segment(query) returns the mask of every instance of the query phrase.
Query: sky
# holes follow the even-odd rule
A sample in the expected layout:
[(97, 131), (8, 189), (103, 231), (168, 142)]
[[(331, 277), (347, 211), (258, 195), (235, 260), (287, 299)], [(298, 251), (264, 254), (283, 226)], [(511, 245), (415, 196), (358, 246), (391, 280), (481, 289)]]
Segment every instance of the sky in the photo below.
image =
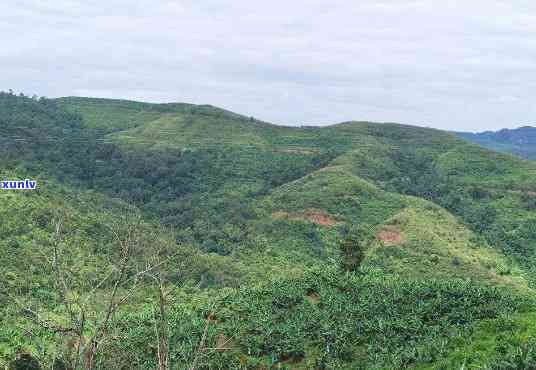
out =
[(426, 0), (284, 0), (257, 1), (253, 0), (84, 0), (11, 0), (0, 2), (0, 89), (51, 97), (68, 96), (87, 96), (130, 99), (154, 102), (183, 102), (214, 105), (276, 124), (295, 125), (322, 125), (353, 120), (403, 123), (452, 130), (477, 131), (536, 124), (536, 3), (532, 0)]

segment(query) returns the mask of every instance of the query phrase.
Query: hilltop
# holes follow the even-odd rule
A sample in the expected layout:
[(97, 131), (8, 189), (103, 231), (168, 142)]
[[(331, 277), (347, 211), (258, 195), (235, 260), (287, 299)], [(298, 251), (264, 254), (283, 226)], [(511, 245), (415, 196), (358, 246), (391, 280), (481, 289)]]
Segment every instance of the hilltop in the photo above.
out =
[[(3, 178), (38, 178), (39, 190), (29, 193), (0, 192), (0, 214), (6, 222), (1, 232), (2, 274), (9, 278), (0, 295), (7, 324), (0, 331), (0, 358), (7, 363), (20, 352), (30, 353), (46, 365), (57, 359), (70, 364), (76, 356), (67, 343), (72, 335), (44, 328), (22, 308), (38, 306), (42, 320), (64, 326), (71, 324), (90, 339), (104, 321), (98, 314), (115, 290), (112, 278), (119, 275), (117, 261), (125, 235), (137, 245), (123, 274), (134, 281), (147, 262), (166, 259), (159, 272), (169, 296), (165, 322), (158, 320), (158, 291), (152, 279), (144, 280), (109, 324), (109, 332), (121, 340), (104, 340), (95, 361), (99, 367), (148, 368), (157, 366), (155, 326), (163, 325), (167, 334), (170, 361), (176, 368), (187, 368), (196, 360), (201, 368), (259, 368), (277, 366), (284, 368), (424, 368), (491, 367), (497, 363), (516, 364), (535, 360), (526, 353), (536, 333), (534, 291), (536, 280), (536, 163), (486, 149), (443, 131), (392, 123), (348, 122), (326, 127), (282, 127), (207, 105), (159, 104), (88, 98), (35, 99), (0, 93), (1, 166)], [(65, 253), (65, 276), (74, 308), (67, 307), (49, 257), (59, 245)], [(94, 320), (83, 327), (69, 316), (82, 312), (82, 307), (89, 307), (87, 314)], [(122, 293), (128, 292), (129, 280), (117, 288)], [(201, 342), (207, 349), (199, 359)]]
[(536, 127), (529, 126), (526, 126), (515, 129), (503, 129), (499, 131), (488, 131), (480, 133), (458, 133), (459, 136), (488, 148), (503, 152), (515, 154), (528, 159), (536, 159)]

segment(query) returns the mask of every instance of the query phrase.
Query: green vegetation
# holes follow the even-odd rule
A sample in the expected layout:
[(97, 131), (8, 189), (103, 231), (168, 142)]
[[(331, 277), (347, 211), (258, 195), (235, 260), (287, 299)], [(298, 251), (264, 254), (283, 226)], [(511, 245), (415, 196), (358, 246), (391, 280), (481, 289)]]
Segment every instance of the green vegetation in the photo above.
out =
[(536, 127), (525, 126), (517, 129), (503, 129), (496, 132), (488, 131), (480, 133), (456, 133), (461, 137), (490, 149), (502, 152), (515, 154), (528, 159), (536, 160)]
[(536, 267), (536, 163), (489, 151), (442, 131), (387, 123), (350, 122), (322, 128), (276, 126), (210, 106), (182, 104), (154, 104), (90, 98), (35, 99), (0, 92), (0, 173), (3, 179), (36, 178), (39, 190), (31, 192), (0, 191), (0, 285), (0, 313), (4, 319), (0, 332), (0, 367), (38, 361), (43, 367), (130, 368), (340, 368), (530, 368), (534, 362), (534, 330)]
[[(279, 279), (234, 291), (225, 291), (215, 298), (198, 297), (192, 302), (195, 291), (184, 292), (170, 318), (174, 332), (172, 357), (176, 363), (190, 363), (210, 312), (215, 312), (210, 326), (207, 347), (216, 349), (219, 343), (230, 349), (204, 359), (200, 366), (210, 368), (270, 367), (279, 364), (284, 367), (311, 368), (403, 368), (444, 358), (458, 343), (471, 334), (474, 323), (484, 319), (500, 320), (511, 312), (522, 310), (528, 302), (493, 289), (459, 281), (412, 281), (393, 276), (388, 277), (377, 271), (364, 270), (359, 274), (346, 274), (329, 269), (325, 271), (307, 270), (302, 278)], [(154, 359), (139, 353), (150, 353), (150, 344), (144, 339), (151, 335), (152, 325), (150, 311), (148, 306), (142, 313), (134, 313), (121, 319), (121, 324), (132, 328), (130, 340), (113, 348), (115, 359), (123, 357), (141, 367), (154, 367)], [(192, 306), (198, 306), (197, 314), (192, 315)]]

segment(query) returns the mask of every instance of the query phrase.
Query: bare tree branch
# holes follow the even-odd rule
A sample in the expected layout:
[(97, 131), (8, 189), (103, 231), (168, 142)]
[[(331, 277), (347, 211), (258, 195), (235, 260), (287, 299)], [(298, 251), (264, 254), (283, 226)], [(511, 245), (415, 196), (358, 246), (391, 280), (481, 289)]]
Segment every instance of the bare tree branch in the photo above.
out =
[(209, 327), (214, 317), (214, 316), (213, 312), (210, 312), (207, 318), (206, 324), (197, 351), (191, 366), (188, 370), (196, 370), (197, 364), (199, 360), (202, 356), (203, 351), (205, 351), (205, 344), (206, 340), (207, 340)]

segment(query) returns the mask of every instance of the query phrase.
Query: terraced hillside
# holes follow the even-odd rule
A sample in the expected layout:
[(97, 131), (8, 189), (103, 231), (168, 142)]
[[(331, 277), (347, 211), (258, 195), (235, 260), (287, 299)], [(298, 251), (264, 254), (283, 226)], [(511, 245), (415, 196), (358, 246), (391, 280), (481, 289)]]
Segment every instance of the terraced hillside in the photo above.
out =
[(1, 235), (2, 275), (7, 277), (1, 288), (2, 311), (7, 323), (0, 331), (0, 362), (33, 358), (45, 365), (86, 366), (101, 368), (154, 368), (164, 352), (172, 368), (363, 368), (510, 368), (534, 363), (532, 348), (535, 326), (530, 322), (536, 311), (533, 288), (536, 281), (536, 163), (487, 150), (442, 131), (388, 123), (350, 122), (332, 126), (291, 128), (273, 125), (213, 107), (182, 104), (155, 104), (89, 98), (35, 99), (0, 93), (1, 170), (3, 178), (37, 178), (37, 192), (0, 192)]

